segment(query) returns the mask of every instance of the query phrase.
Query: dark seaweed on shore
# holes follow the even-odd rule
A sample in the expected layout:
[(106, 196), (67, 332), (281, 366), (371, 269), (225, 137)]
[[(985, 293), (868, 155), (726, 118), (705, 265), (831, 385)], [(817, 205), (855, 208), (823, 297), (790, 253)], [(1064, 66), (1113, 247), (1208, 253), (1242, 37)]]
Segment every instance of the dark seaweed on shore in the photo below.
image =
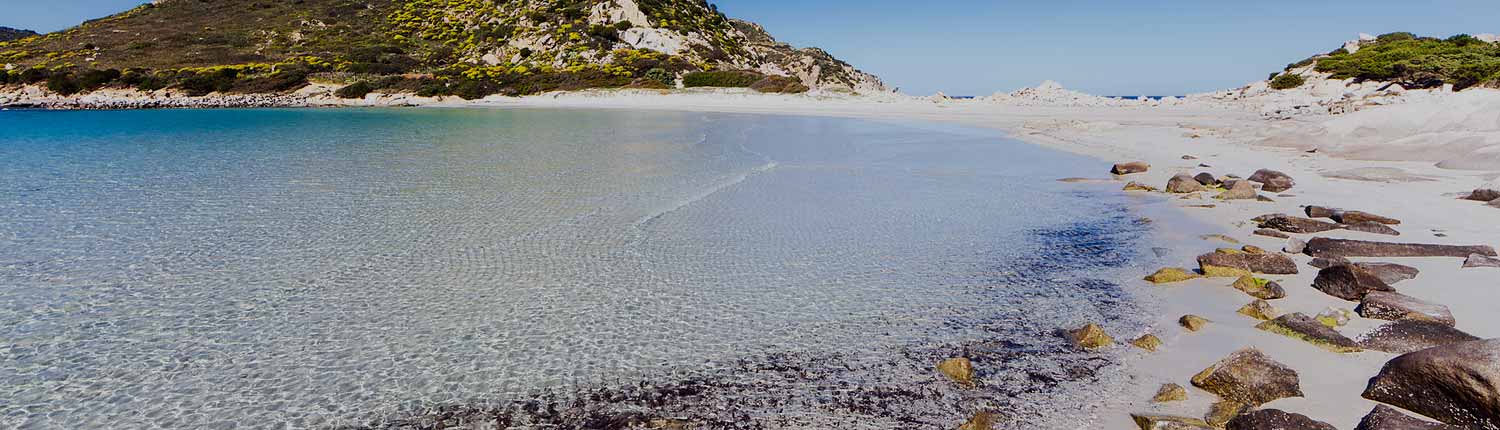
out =
[[(1077, 322), (1052, 319), (1038, 307), (1059, 302), (1093, 309), (1069, 309), (1075, 319), (1078, 315), (1107, 323), (1124, 323), (1140, 312), (1118, 285), (1105, 277), (1111, 269), (1125, 268), (1137, 256), (1134, 250), (1149, 229), (1149, 222), (1131, 216), (1121, 204), (1101, 204), (1100, 216), (1031, 232), (1030, 252), (1018, 261), (997, 262), (995, 278), (970, 289), (982, 315), (958, 315), (943, 325), (982, 329), (987, 338), (959, 343), (910, 346), (862, 357), (776, 352), (740, 359), (733, 368), (705, 375), (671, 377), (560, 391), (544, 391), (505, 403), (486, 405), (446, 405), (355, 428), (366, 429), (496, 429), (519, 428), (564, 429), (725, 429), (744, 430), (794, 428), (887, 429), (953, 429), (979, 411), (995, 413), (1003, 422), (1032, 423), (1049, 415), (1090, 403), (1087, 392), (1118, 364), (1111, 355), (1076, 351), (1052, 335), (1056, 327)], [(969, 357), (977, 368), (979, 385), (972, 389), (960, 388), (933, 371), (933, 365), (944, 358)]]

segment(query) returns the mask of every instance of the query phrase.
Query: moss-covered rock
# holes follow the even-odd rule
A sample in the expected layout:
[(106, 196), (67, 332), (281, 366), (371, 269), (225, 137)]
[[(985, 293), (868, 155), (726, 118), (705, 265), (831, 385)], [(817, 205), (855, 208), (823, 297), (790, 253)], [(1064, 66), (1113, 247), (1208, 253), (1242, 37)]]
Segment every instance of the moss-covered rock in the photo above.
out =
[(1340, 353), (1354, 353), (1363, 350), (1357, 343), (1311, 317), (1301, 313), (1292, 313), (1257, 325), (1258, 329), (1300, 340), (1330, 351)]
[(1163, 344), (1162, 340), (1156, 336), (1151, 334), (1145, 334), (1131, 341), (1131, 345), (1144, 350), (1152, 352), (1156, 352)]
[(1104, 348), (1115, 345), (1115, 341), (1101, 327), (1096, 324), (1090, 323), (1078, 329), (1065, 331), (1065, 337), (1073, 346), (1087, 350), (1092, 350)]
[(975, 375), (975, 370), (970, 360), (966, 358), (958, 357), (960, 358), (950, 358), (939, 363), (936, 368), (941, 373), (959, 385), (966, 387), (974, 387), (976, 384), (974, 379)]
[(1174, 283), (1201, 278), (1202, 276), (1192, 273), (1186, 269), (1178, 268), (1163, 268), (1152, 274), (1145, 277), (1144, 280), (1156, 284)]
[(1214, 429), (1201, 419), (1193, 418), (1161, 415), (1139, 414), (1132, 414), (1132, 418), (1135, 422), (1140, 430), (1212, 430)]
[(1258, 299), (1269, 300), (1281, 299), (1286, 297), (1286, 293), (1285, 289), (1275, 282), (1268, 280), (1251, 276), (1241, 276), (1235, 282), (1232, 287)]
[(1303, 396), (1297, 372), (1274, 360), (1257, 349), (1249, 348), (1234, 353), (1197, 374), (1191, 379), (1194, 386), (1219, 396), (1222, 400), (1236, 402), (1251, 406), (1258, 406), (1278, 399)]
[(1271, 320), (1279, 316), (1279, 312), (1269, 303), (1264, 300), (1258, 299), (1247, 304), (1240, 308), (1237, 312), (1242, 315), (1261, 321)]
[(1153, 397), (1152, 402), (1161, 403), (1183, 401), (1187, 400), (1188, 393), (1184, 387), (1174, 383), (1169, 383), (1161, 386), (1158, 391)]

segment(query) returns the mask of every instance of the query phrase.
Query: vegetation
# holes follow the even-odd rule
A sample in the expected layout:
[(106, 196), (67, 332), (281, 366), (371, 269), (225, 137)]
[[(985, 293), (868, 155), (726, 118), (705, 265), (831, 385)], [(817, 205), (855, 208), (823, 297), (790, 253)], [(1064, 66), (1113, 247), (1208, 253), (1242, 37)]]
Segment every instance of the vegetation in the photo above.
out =
[(1277, 90), (1283, 90), (1295, 88), (1302, 86), (1305, 82), (1305, 79), (1301, 76), (1289, 73), (1285, 73), (1275, 77), (1270, 83), (1270, 87)]
[(747, 88), (763, 80), (765, 76), (755, 72), (745, 71), (707, 71), (690, 73), (683, 76), (683, 82), (685, 87), (711, 87), (734, 88)]
[(0, 42), (22, 39), (38, 35), (37, 33), (32, 31), (5, 27), (0, 27)]
[(1459, 35), (1444, 39), (1418, 37), (1409, 33), (1392, 33), (1377, 37), (1377, 41), (1365, 43), (1355, 54), (1342, 50), (1309, 60), (1316, 62), (1315, 70), (1331, 74), (1334, 79), (1353, 78), (1363, 80), (1391, 81), (1399, 83), (1408, 88), (1431, 88), (1449, 84), (1460, 90), (1471, 87), (1500, 85), (1500, 45), (1481, 41), (1467, 35)]
[(369, 83), (364, 81), (360, 81), (355, 83), (345, 86), (335, 91), (334, 95), (341, 98), (350, 99), (361, 99), (376, 89)]
[(807, 86), (802, 83), (800, 79), (790, 77), (776, 76), (768, 76), (750, 85), (749, 88), (764, 93), (786, 93), (791, 94), (804, 93), (810, 90)]

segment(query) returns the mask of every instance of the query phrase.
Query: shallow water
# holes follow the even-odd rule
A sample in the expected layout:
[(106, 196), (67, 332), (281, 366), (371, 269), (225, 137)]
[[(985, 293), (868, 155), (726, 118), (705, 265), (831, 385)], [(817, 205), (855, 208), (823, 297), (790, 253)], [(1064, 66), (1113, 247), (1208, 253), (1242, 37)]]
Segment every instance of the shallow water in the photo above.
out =
[[(770, 428), (858, 422), (877, 427), (883, 417), (947, 424), (961, 413), (943, 404), (972, 400), (982, 406), (1061, 388), (1036, 372), (1071, 373), (1067, 361), (1091, 359), (1063, 352), (1045, 331), (1067, 324), (1117, 317), (1130, 301), (1111, 280), (1144, 232), (1115, 193), (1083, 191), (1052, 179), (1100, 172), (1099, 162), (1009, 141), (989, 132), (950, 127), (819, 118), (627, 111), (418, 109), (414, 110), (180, 110), (101, 112), (0, 111), (0, 427), (70, 428), (399, 426), (443, 408), (483, 409), (539, 397), (657, 381), (729, 381), (674, 408), (735, 404), (744, 418)], [(849, 407), (704, 399), (741, 396), (839, 398), (853, 387), (932, 383), (928, 358), (961, 351), (992, 351), (989, 392), (957, 393), (945, 388), (892, 405)], [(772, 362), (814, 373), (842, 366), (836, 380), (792, 380), (753, 369)]]

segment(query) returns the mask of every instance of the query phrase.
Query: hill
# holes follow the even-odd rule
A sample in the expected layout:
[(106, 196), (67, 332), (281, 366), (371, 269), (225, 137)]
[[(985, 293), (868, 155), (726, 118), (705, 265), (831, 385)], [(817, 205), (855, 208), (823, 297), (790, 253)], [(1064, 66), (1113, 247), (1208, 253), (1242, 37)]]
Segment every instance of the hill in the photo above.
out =
[(1284, 72), (1273, 75), (1272, 88), (1287, 89), (1298, 87), (1308, 79), (1323, 78), (1396, 83), (1407, 89), (1439, 88), (1451, 84), (1455, 90), (1477, 87), (1500, 88), (1500, 43), (1500, 39), (1493, 35), (1458, 35), (1446, 38), (1419, 37), (1411, 33), (1400, 32), (1376, 36), (1364, 36), (1328, 54), (1319, 55), (1288, 65)]
[(106, 87), (177, 88), (191, 94), (287, 92), (308, 84), (309, 80), (351, 84), (350, 96), (380, 89), (472, 98), (497, 93), (515, 95), (546, 91), (602, 87), (664, 87), (679, 79), (702, 85), (750, 86), (771, 91), (799, 91), (811, 88), (857, 92), (885, 91), (879, 80), (817, 49), (799, 49), (780, 43), (755, 24), (729, 19), (704, 0), (158, 0), (152, 3), (55, 33), (0, 44), (0, 60), (8, 70), (0, 83), (46, 83), (53, 91), (64, 94)]
[(39, 34), (33, 31), (0, 26), (0, 42), (16, 40), (38, 35)]

